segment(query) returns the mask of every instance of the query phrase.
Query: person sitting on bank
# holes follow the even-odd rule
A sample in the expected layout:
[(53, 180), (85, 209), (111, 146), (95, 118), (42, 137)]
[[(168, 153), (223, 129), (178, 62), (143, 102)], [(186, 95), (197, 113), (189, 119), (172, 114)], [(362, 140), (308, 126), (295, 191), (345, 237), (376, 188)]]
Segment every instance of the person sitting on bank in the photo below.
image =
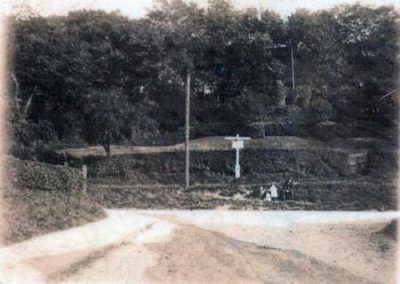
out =
[(269, 190), (271, 195), (271, 199), (273, 200), (277, 200), (278, 198), (278, 190), (275, 184), (275, 182), (273, 182)]
[(265, 201), (270, 202), (272, 200), (271, 197), (271, 192), (263, 187), (262, 185), (260, 188), (260, 198)]
[(267, 191), (265, 190), (263, 186), (261, 186), (259, 190), (259, 195), (260, 199), (264, 200), (266, 196)]
[(283, 196), (284, 200), (294, 200), (293, 183), (291, 179), (292, 178), (288, 178), (285, 183), (284, 185), (284, 189)]

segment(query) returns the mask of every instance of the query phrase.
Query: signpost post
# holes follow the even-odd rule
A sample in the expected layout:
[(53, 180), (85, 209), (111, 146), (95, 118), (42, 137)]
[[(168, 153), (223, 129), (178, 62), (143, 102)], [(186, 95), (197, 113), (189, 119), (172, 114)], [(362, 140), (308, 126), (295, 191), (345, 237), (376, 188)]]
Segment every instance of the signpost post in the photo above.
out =
[(245, 140), (249, 140), (252, 138), (248, 137), (240, 137), (238, 133), (236, 136), (232, 137), (225, 137), (226, 140), (231, 140), (232, 142), (232, 148), (236, 150), (236, 154), (235, 173), (235, 178), (240, 178), (240, 155), (239, 151), (244, 148), (244, 142)]
[(82, 190), (84, 194), (85, 193), (87, 192), (87, 165), (82, 165), (82, 169), (83, 181), (83, 186)]

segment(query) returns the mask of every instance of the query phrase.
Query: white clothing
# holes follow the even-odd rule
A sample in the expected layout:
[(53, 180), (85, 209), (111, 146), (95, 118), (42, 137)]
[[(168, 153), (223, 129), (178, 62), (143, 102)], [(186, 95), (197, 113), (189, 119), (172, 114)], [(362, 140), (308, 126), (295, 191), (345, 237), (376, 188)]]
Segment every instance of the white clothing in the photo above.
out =
[(270, 187), (271, 198), (276, 198), (278, 197), (278, 193), (277, 188), (274, 184)]

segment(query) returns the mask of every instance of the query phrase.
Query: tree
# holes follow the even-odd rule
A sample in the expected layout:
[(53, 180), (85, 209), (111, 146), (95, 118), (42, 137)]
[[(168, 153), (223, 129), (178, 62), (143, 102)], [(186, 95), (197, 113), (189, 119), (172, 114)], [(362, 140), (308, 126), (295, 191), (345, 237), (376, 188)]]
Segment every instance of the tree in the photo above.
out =
[(111, 144), (119, 139), (123, 134), (125, 125), (129, 123), (128, 119), (131, 111), (129, 104), (124, 96), (121, 95), (120, 90), (112, 88), (106, 91), (102, 90), (95, 90), (85, 95), (85, 113), (84, 111), (85, 131), (84, 133), (86, 140), (92, 143), (101, 144), (104, 148), (108, 158), (111, 154)]
[[(356, 121), (379, 125), (377, 133), (396, 126), (398, 107), (396, 81), (399, 75), (399, 49), (396, 42), (399, 29), (399, 15), (391, 7), (370, 8), (359, 5), (338, 7), (313, 13), (300, 9), (286, 20), (269, 11), (262, 11), (260, 15), (253, 9), (238, 11), (228, 0), (211, 0), (207, 9), (181, 0), (162, 0), (143, 19), (131, 20), (117, 13), (107, 13), (103, 11), (78, 11), (65, 16), (41, 17), (28, 13), (23, 17), (14, 17), (10, 43), (14, 58), (9, 78), (13, 87), (10, 93), (13, 111), (12, 124), (26, 143), (33, 143), (28, 137), (47, 137), (70, 144), (102, 143), (109, 152), (110, 144), (132, 139), (132, 133), (150, 132), (162, 134), (166, 132), (178, 132), (184, 124), (185, 88), (188, 69), (191, 76), (191, 125), (215, 126), (212, 133), (221, 135), (245, 126), (250, 122), (272, 114), (274, 109), (280, 110), (294, 108), (315, 117), (314, 122), (324, 118), (351, 125)], [(297, 95), (296, 106), (284, 106), (290, 95), (290, 43), (293, 43)], [(36, 135), (23, 135), (24, 130)], [(203, 131), (202, 135), (210, 135), (211, 131)], [(96, 124), (99, 131), (90, 129)]]
[[(392, 126), (397, 119), (398, 109), (398, 104), (396, 98), (396, 92), (391, 92), (397, 89), (397, 82), (399, 74), (399, 65), (396, 59), (400, 53), (397, 41), (399, 35), (400, 25), (400, 15), (391, 7), (381, 7), (375, 9), (356, 5), (354, 6), (345, 6), (341, 7), (336, 10), (338, 27), (337, 39), (340, 42), (345, 53), (345, 60), (349, 66), (344, 75), (344, 83), (347, 87), (348, 92), (344, 93), (346, 101), (346, 105), (342, 107), (347, 116), (370, 120), (385, 126)], [(388, 97), (381, 99), (389, 92), (393, 93)]]

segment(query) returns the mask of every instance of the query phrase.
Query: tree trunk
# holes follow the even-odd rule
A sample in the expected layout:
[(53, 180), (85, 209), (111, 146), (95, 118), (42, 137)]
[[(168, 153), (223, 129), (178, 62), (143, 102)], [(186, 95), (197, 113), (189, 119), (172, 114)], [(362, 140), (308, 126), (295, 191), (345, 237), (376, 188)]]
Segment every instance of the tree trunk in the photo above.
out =
[(286, 88), (281, 80), (277, 80), (276, 85), (275, 91), (276, 93), (276, 105), (280, 107), (284, 107), (286, 106), (287, 92)]
[(111, 154), (110, 153), (110, 145), (106, 143), (107, 144), (103, 145), (104, 149), (105, 149), (107, 158), (110, 158)]
[(21, 112), (19, 102), (20, 90), (19, 83), (15, 74), (13, 73), (12, 72), (11, 77), (14, 83), (15, 87), (14, 101), (17, 114), (19, 115), (17, 116), (21, 116)]
[(22, 120), (26, 120), (34, 95), (35, 95), (36, 87), (34, 89), (28, 99), (23, 109), (21, 108), (20, 101), (20, 86), (17, 78), (14, 72), (13, 74), (12, 72), (11, 77), (15, 86), (15, 90), (14, 99), (15, 107), (18, 118)]
[(101, 141), (103, 147), (106, 152), (106, 156), (109, 158), (111, 155), (111, 132), (107, 131), (106, 132), (104, 136), (104, 140)]
[(295, 79), (295, 71), (294, 54), (292, 46), (291, 49), (291, 71), (292, 89), (292, 97), (291, 95), (292, 102), (290, 103), (295, 104), (297, 100), (296, 86)]
[(26, 119), (29, 109), (31, 105), (34, 94), (33, 92), (28, 99), (28, 100), (25, 106), (23, 114), (23, 118)]

